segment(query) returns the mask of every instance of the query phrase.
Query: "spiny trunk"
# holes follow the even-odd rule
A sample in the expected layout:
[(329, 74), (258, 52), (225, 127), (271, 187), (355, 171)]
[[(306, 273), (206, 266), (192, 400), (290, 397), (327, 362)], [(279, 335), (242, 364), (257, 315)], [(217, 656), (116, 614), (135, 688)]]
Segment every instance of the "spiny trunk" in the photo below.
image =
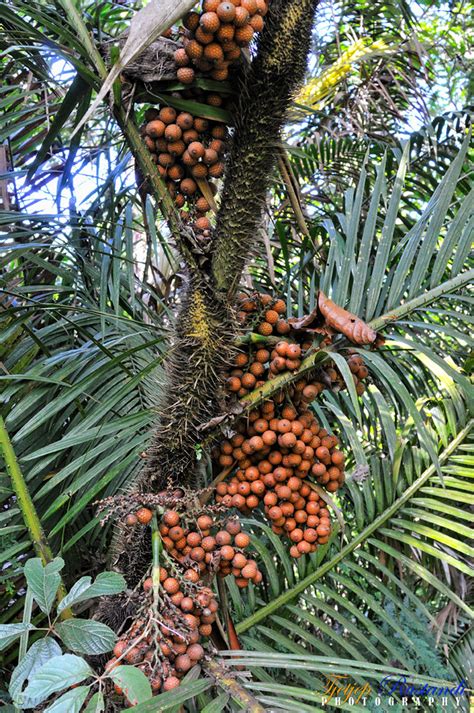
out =
[(140, 475), (139, 483), (141, 489), (159, 491), (169, 482), (174, 485), (189, 486), (195, 479), (196, 449), (202, 436), (198, 428), (219, 412), (222, 395), (220, 391), (221, 380), (220, 375), (231, 356), (233, 339), (232, 320), (227, 305), (216, 296), (210, 281), (197, 273), (190, 276), (177, 319), (176, 328), (167, 365), (167, 377), (163, 399), (159, 406), (160, 421), (147, 452), (146, 464)]
[(177, 321), (176, 332), (168, 365), (168, 379), (160, 409), (162, 415), (148, 451), (148, 459), (139, 480), (141, 487), (162, 488), (168, 479), (175, 484), (188, 485), (193, 482), (195, 466), (195, 447), (200, 441), (199, 426), (218, 415), (220, 410), (220, 375), (232, 351), (233, 333), (231, 315), (231, 304), (244, 266), (257, 242), (256, 235), (277, 152), (277, 147), (287, 108), (293, 94), (303, 78), (310, 44), (312, 22), (318, 0), (273, 0), (259, 43), (257, 56), (239, 82), (235, 113), (236, 125), (228, 158), (223, 191), (211, 251), (211, 265), (200, 271), (195, 267), (189, 268), (190, 280)]
[(238, 100), (235, 113), (236, 125), (232, 146), (226, 162), (226, 172), (221, 201), (222, 207), (217, 217), (212, 268), (216, 287), (232, 300), (245, 264), (256, 245), (256, 236), (273, 168), (276, 162), (281, 131), (290, 100), (303, 79), (310, 45), (312, 23), (318, 0), (273, 0), (260, 39), (257, 55), (238, 86)]
[[(318, 0), (273, 0), (259, 41), (256, 56), (239, 81), (235, 113), (235, 129), (228, 158), (221, 203), (210, 249), (206, 256), (193, 254), (188, 235), (183, 235), (183, 258), (187, 255), (188, 282), (178, 316), (167, 367), (167, 379), (162, 400), (159, 405), (160, 419), (147, 451), (147, 458), (136, 484), (137, 489), (158, 492), (169, 483), (188, 487), (196, 482), (196, 447), (201, 441), (200, 426), (221, 413), (221, 374), (234, 348), (232, 304), (244, 265), (257, 244), (257, 230), (277, 155), (277, 148), (288, 105), (303, 77), (310, 43), (312, 23)], [(149, 561), (147, 538), (128, 544), (123, 530), (115, 539), (116, 564), (127, 576), (132, 585), (140, 579)]]

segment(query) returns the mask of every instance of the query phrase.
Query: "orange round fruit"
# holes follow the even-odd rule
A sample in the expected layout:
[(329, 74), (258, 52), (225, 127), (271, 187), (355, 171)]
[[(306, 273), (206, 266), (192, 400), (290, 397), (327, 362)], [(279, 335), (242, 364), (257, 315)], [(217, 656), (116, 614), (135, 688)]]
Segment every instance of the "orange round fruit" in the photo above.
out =
[(199, 14), (196, 12), (190, 12), (185, 15), (183, 22), (185, 28), (191, 31), (195, 31), (199, 25)]
[(192, 129), (194, 120), (192, 115), (187, 112), (181, 112), (176, 119), (176, 124), (184, 131), (188, 131), (186, 130)]
[(223, 101), (222, 97), (218, 94), (210, 94), (207, 96), (206, 103), (212, 106), (218, 107), (222, 105)]
[(226, 51), (226, 45), (233, 41), (235, 30), (234, 26), (231, 24), (223, 24), (219, 29), (216, 35), (216, 38), (223, 46), (224, 51)]
[(196, 117), (194, 120), (194, 129), (200, 133), (204, 132), (208, 129), (209, 125), (208, 119), (204, 119), (200, 117)]
[(198, 163), (192, 167), (191, 170), (192, 177), (198, 179), (205, 179), (208, 173), (208, 168), (202, 163)]
[(224, 162), (220, 161), (218, 161), (209, 166), (209, 175), (213, 177), (214, 178), (219, 178), (223, 176), (225, 168)]
[(178, 48), (174, 53), (174, 59), (177, 66), (181, 68), (186, 67), (189, 63), (190, 59), (187, 54), (185, 48)]
[(249, 23), (252, 28), (255, 32), (261, 32), (263, 29), (265, 24), (263, 19), (259, 14), (255, 14), (250, 18), (250, 22)]
[(189, 67), (182, 67), (177, 70), (177, 77), (180, 82), (184, 84), (190, 84), (194, 81), (195, 73), (193, 69)]
[(206, 32), (200, 25), (195, 32), (195, 39), (202, 45), (206, 45), (214, 41), (214, 34), (210, 32)]
[(236, 7), (234, 21), (234, 25), (238, 28), (245, 26), (248, 22), (250, 17), (249, 13), (247, 9), (241, 6)]
[(151, 121), (146, 125), (145, 129), (147, 133), (151, 138), (156, 139), (162, 137), (164, 134), (166, 126), (164, 122), (159, 119), (154, 119), (156, 120)]
[(194, 141), (188, 145), (188, 151), (192, 158), (197, 160), (203, 157), (205, 152), (205, 149), (202, 143), (198, 141)]
[(164, 107), (159, 111), (159, 116), (160, 120), (167, 124), (171, 124), (175, 122), (177, 115), (177, 113), (175, 109), (171, 107)]
[(220, 21), (218, 16), (216, 12), (206, 12), (201, 15), (200, 20), (200, 25), (205, 32), (209, 33), (213, 33), (217, 32), (220, 26)]
[(147, 508), (144, 507), (137, 510), (135, 514), (138, 521), (142, 524), (148, 524), (151, 520), (153, 516), (153, 515), (152, 511)]
[(273, 330), (272, 325), (265, 321), (259, 325), (258, 330), (259, 333), (264, 336), (268, 336), (272, 334)]
[(224, 59), (224, 54), (221, 45), (215, 42), (208, 44), (204, 49), (204, 56), (208, 61), (216, 63), (222, 62)]
[(198, 198), (195, 204), (196, 210), (200, 212), (204, 213), (208, 212), (211, 208), (211, 207), (207, 201), (202, 195), (200, 198)]
[(185, 194), (186, 195), (193, 195), (197, 189), (197, 185), (193, 179), (187, 178), (182, 181), (181, 180), (180, 188), (181, 192)]
[(240, 5), (245, 8), (248, 12), (250, 16), (254, 15), (257, 11), (258, 8), (256, 0), (241, 0)]
[(216, 12), (219, 18), (223, 22), (231, 22), (234, 20), (236, 12), (236, 6), (231, 2), (221, 2), (217, 8)]
[(192, 60), (199, 60), (203, 55), (203, 46), (196, 40), (190, 40), (185, 47), (185, 51), (188, 57)]

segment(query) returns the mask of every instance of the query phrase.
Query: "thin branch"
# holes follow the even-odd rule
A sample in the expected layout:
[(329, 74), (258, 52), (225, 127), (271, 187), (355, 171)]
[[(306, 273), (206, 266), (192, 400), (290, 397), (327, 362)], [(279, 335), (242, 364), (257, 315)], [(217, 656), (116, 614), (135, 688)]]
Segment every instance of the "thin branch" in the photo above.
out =
[(280, 148), (278, 154), (278, 164), (279, 170), (287, 191), (288, 196), (299, 227), (302, 233), (309, 239), (312, 239), (302, 211), (300, 200), (296, 193), (286, 165), (283, 156), (284, 149)]

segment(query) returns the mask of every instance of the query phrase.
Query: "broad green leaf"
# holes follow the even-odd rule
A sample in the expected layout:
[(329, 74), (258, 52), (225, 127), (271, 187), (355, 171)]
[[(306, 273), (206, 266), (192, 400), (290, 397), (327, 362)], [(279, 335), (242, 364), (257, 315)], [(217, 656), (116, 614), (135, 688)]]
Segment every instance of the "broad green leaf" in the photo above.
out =
[(105, 709), (105, 702), (103, 694), (100, 692), (98, 692), (93, 695), (83, 713), (102, 713)]
[(32, 558), (26, 562), (24, 569), (27, 582), (35, 600), (41, 609), (45, 614), (49, 614), (53, 605), (61, 579), (59, 572), (64, 566), (64, 562), (61, 558), (57, 558), (43, 567), (42, 563), (40, 558)]
[(113, 681), (122, 689), (130, 702), (134, 705), (142, 703), (152, 697), (152, 690), (148, 679), (141, 670), (132, 666), (125, 665), (114, 668), (109, 674)]
[(17, 624), (0, 624), (0, 651), (7, 647), (20, 636), (23, 632), (28, 631), (35, 629), (34, 625), (28, 624), (19, 623)]
[(45, 709), (44, 713), (80, 713), (83, 704), (89, 692), (89, 686), (80, 686), (65, 693), (51, 705)]
[(97, 577), (93, 584), (91, 577), (87, 576), (83, 577), (75, 583), (71, 589), (58, 605), (57, 610), (59, 614), (64, 609), (83, 601), (100, 596), (105, 596), (121, 593), (126, 587), (126, 582), (122, 574), (111, 572), (101, 572)]
[[(61, 649), (58, 643), (50, 637), (47, 636), (34, 642), (23, 658), (19, 662), (12, 673), (9, 686), (9, 691), (10, 695), (15, 702), (21, 704), (23, 697), (21, 692), (25, 682), (28, 679), (45, 663), (52, 658), (61, 655)], [(36, 706), (39, 702), (34, 701), (30, 703), (30, 707)]]
[(87, 662), (83, 658), (70, 654), (59, 655), (52, 658), (34, 673), (24, 693), (25, 697), (29, 699), (34, 699), (40, 702), (44, 701), (52, 694), (79, 683), (95, 674)]
[(96, 655), (107, 652), (113, 649), (117, 639), (115, 632), (111, 628), (104, 624), (96, 621), (73, 618), (56, 624), (55, 629), (66, 647), (75, 652), (92, 655)]

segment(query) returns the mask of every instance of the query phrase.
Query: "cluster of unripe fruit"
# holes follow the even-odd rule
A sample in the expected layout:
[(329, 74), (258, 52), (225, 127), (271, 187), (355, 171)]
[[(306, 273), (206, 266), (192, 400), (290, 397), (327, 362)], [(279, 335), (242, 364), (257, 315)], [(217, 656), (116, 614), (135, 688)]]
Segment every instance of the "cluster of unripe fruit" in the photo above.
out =
[[(199, 188), (198, 181), (205, 179), (221, 178), (224, 171), (223, 155), (225, 146), (226, 128), (224, 124), (192, 116), (189, 112), (177, 112), (172, 106), (165, 106), (160, 109), (150, 108), (145, 113), (145, 123), (142, 129), (142, 135), (161, 176), (165, 180), (168, 191), (179, 210), (186, 206), (191, 212), (182, 212), (183, 219), (187, 222), (192, 218), (194, 231), (208, 237), (211, 224), (206, 215), (212, 207)], [(213, 192), (214, 186), (209, 182), (209, 189)], [(208, 101), (212, 100), (215, 95), (208, 95)]]

